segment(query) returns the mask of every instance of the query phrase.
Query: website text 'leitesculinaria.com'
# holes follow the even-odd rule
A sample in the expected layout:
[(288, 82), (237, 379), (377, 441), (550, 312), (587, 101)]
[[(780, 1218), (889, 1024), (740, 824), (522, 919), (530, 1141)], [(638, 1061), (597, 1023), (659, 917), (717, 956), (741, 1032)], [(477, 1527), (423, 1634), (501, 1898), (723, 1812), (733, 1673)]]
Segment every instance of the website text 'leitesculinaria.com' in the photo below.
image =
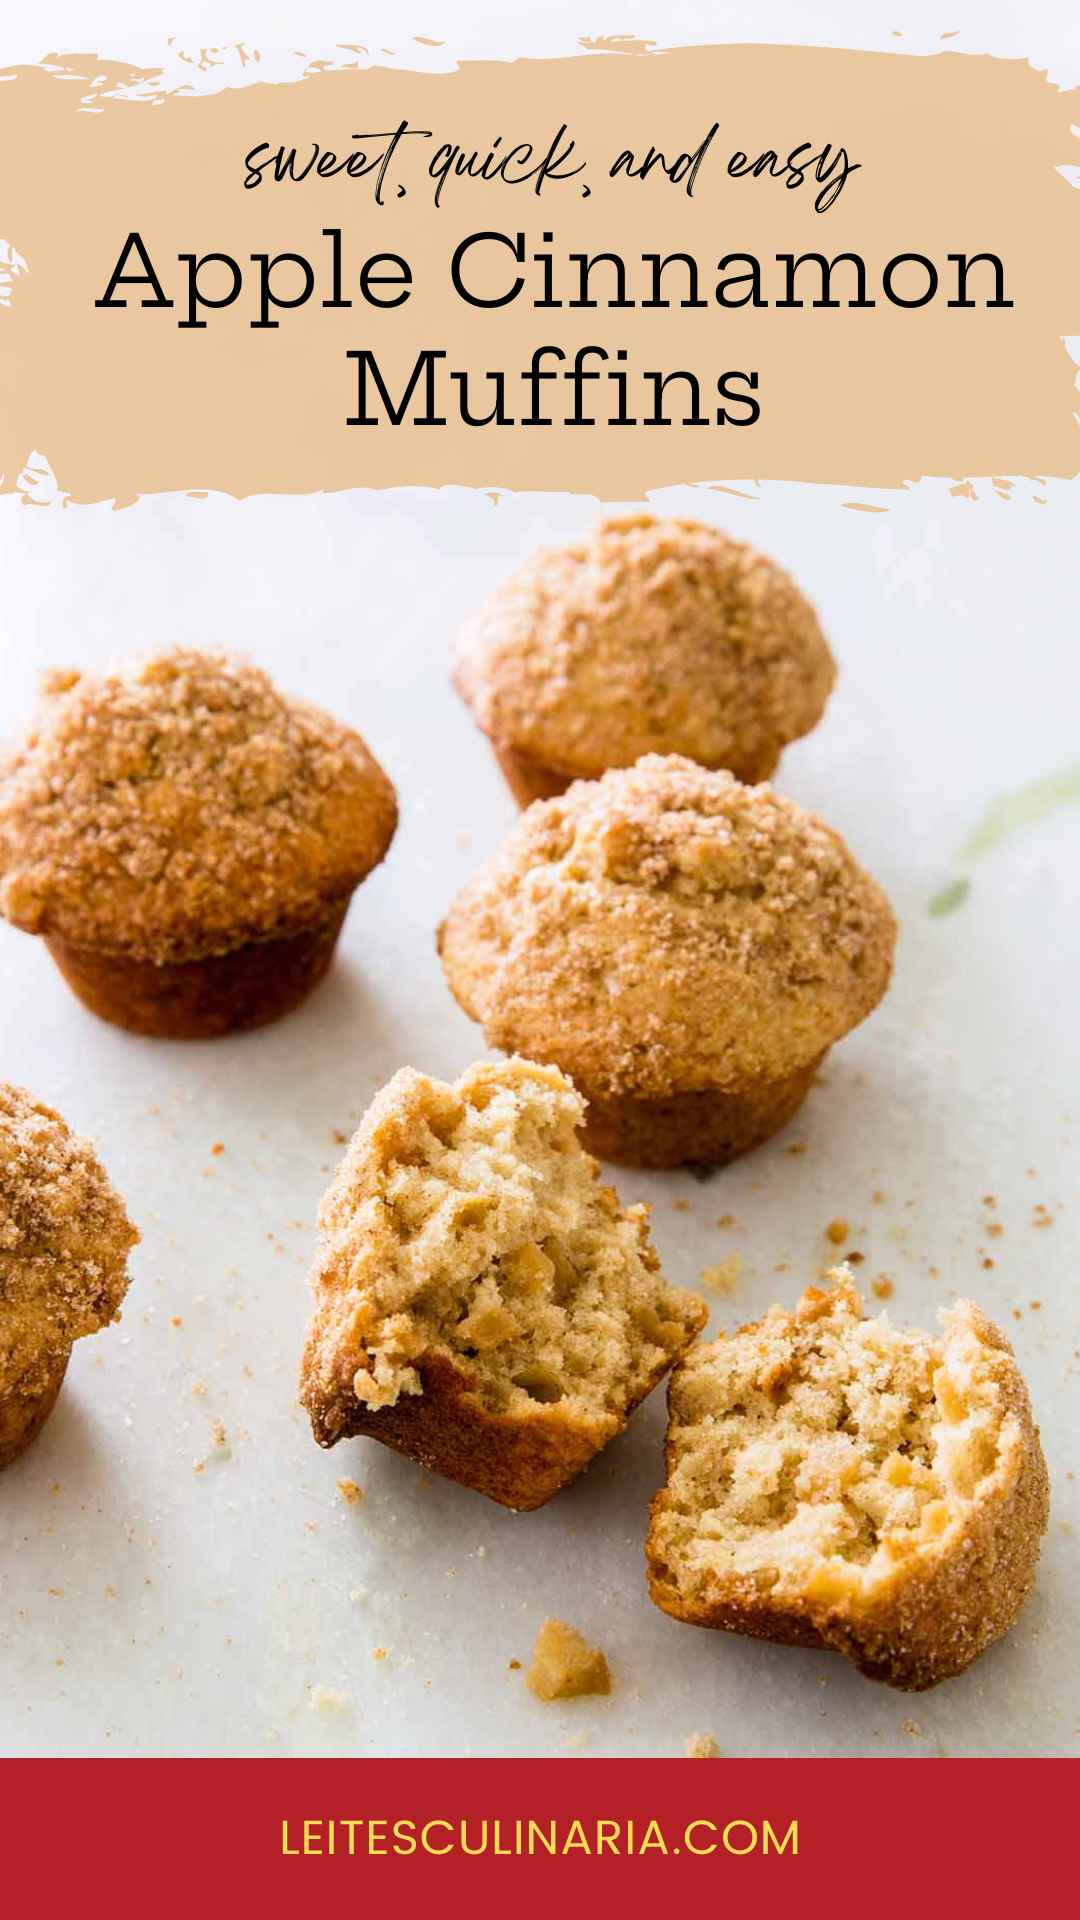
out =
[(281, 1854), (290, 1857), (346, 1856), (350, 1857), (399, 1856), (533, 1857), (571, 1855), (633, 1857), (647, 1854), (708, 1856), (797, 1855), (799, 1850), (798, 1820), (699, 1816), (675, 1825), (652, 1818), (544, 1819), (460, 1816), (452, 1817), (334, 1817), (287, 1819), (281, 1821)]

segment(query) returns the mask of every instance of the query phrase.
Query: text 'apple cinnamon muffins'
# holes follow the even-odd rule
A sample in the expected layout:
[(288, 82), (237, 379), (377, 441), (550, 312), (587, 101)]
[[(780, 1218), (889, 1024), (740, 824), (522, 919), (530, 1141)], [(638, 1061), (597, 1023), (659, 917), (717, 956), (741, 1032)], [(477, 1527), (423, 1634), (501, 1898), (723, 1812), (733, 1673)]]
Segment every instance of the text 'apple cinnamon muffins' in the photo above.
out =
[(60, 671), (47, 677), (41, 714), (0, 775), (0, 910), (12, 924), (43, 936), (54, 961), (84, 1005), (107, 1020), (143, 1034), (199, 1038), (265, 1023), (296, 1006), (326, 972), (355, 886), (382, 860), (398, 817), (393, 787), (357, 733), (305, 701), (280, 693), (262, 670), (222, 654), (179, 648), (99, 675)]
[(127, 1256), (140, 1237), (89, 1142), (73, 1134), (59, 1115), (20, 1088), (0, 1082), (0, 1468), (8, 1465), (35, 1439), (57, 1400), (75, 1339), (94, 1333), (116, 1319), (128, 1285)]
[(316, 1307), (302, 1363), (301, 1394), (317, 1441), (326, 1447), (349, 1435), (368, 1435), (512, 1509), (536, 1509), (576, 1476), (627, 1420), (704, 1324), (707, 1309), (695, 1295), (666, 1285), (649, 1238), (645, 1207), (623, 1208), (579, 1143), (582, 1100), (560, 1072), (517, 1058), (499, 1065), (476, 1064), (451, 1085), (404, 1068), (376, 1095), (321, 1203), (313, 1284)]
[(922, 1690), (958, 1673), (1012, 1625), (1030, 1589), (1048, 1514), (1048, 1478), (1027, 1391), (1007, 1338), (967, 1299), (942, 1312), (939, 1336), (892, 1326), (885, 1315), (867, 1320), (847, 1269), (840, 1268), (828, 1290), (809, 1288), (791, 1313), (775, 1305), (761, 1321), (693, 1350), (671, 1379), (666, 1486), (653, 1501), (647, 1557), (651, 1597), (678, 1620), (787, 1643), (838, 1650), (867, 1675), (903, 1689)]
[(525, 810), (497, 856), (460, 892), (438, 934), (444, 968), (453, 994), (495, 1047), (551, 1062), (570, 1075), (588, 1101), (584, 1141), (600, 1157), (651, 1167), (723, 1163), (775, 1133), (797, 1110), (830, 1046), (866, 1017), (880, 1001), (890, 977), (896, 925), (885, 897), (832, 829), (765, 786), (752, 788), (679, 757), (646, 756), (633, 769), (614, 771)]
[(573, 780), (632, 764), (646, 753), (676, 753), (755, 783), (772, 773), (783, 747), (817, 725), (835, 679), (835, 666), (812, 606), (787, 574), (766, 556), (704, 523), (640, 515), (608, 519), (580, 543), (538, 552), (495, 592), (466, 626), (455, 649), (453, 682), (490, 740), (511, 789), (521, 803), (556, 796)]

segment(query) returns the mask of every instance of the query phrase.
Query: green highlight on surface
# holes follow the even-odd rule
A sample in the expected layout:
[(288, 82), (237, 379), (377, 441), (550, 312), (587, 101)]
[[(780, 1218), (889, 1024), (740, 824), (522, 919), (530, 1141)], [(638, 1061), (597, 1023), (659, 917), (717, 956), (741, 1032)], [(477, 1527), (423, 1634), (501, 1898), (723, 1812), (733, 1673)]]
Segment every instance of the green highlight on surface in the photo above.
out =
[(960, 850), (959, 859), (966, 864), (972, 864), (993, 850), (1017, 830), (1035, 824), (1050, 814), (1067, 805), (1080, 803), (1080, 766), (1036, 780), (1010, 794), (1003, 795), (991, 804), (980, 823)]
[[(1033, 781), (1012, 793), (1002, 795), (991, 803), (980, 822), (959, 850), (958, 864), (973, 866), (1018, 831), (1031, 826), (1066, 806), (1080, 804), (1080, 765)], [(971, 880), (961, 875), (944, 886), (929, 900), (928, 911), (932, 917), (945, 917), (964, 904), (971, 893)]]
[(954, 911), (965, 903), (971, 889), (971, 881), (965, 877), (961, 877), (949, 883), (933, 896), (929, 903), (928, 911), (932, 917), (942, 917)]

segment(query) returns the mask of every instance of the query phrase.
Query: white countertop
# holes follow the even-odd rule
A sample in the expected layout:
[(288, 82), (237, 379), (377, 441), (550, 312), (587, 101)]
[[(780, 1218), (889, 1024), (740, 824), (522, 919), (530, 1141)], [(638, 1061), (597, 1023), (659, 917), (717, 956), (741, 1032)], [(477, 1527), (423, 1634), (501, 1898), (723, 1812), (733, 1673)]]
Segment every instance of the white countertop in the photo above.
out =
[[(595, 517), (586, 500), (414, 494), (291, 500), (148, 500), (129, 510), (0, 507), (5, 590), (5, 728), (27, 712), (38, 670), (178, 639), (223, 641), (250, 651), (282, 681), (357, 722), (398, 783), (403, 823), (387, 863), (357, 894), (333, 976), (301, 1012), (259, 1034), (196, 1045), (142, 1041), (99, 1024), (69, 997), (40, 943), (0, 925), (0, 1067), (94, 1136), (143, 1233), (122, 1325), (78, 1346), (59, 1407), (36, 1445), (0, 1479), (0, 1752), (28, 1754), (672, 1754), (703, 1729), (729, 1754), (1071, 1754), (1077, 1741), (1076, 1465), (1078, 948), (1080, 807), (1067, 805), (1005, 839), (975, 867), (967, 902), (938, 918), (927, 903), (959, 871), (953, 855), (998, 795), (1075, 765), (1075, 647), (1080, 618), (1075, 486), (1021, 484), (970, 503), (936, 482), (877, 499), (878, 515), (844, 511), (839, 491), (772, 486), (753, 499), (674, 490), (657, 504), (717, 520), (782, 557), (816, 599), (842, 669), (824, 724), (785, 757), (777, 784), (839, 826), (893, 899), (902, 923), (897, 979), (880, 1013), (831, 1055), (822, 1085), (784, 1136), (710, 1180), (620, 1172), (623, 1197), (653, 1201), (655, 1238), (670, 1277), (684, 1283), (735, 1251), (744, 1264), (732, 1298), (713, 1301), (713, 1326), (744, 1320), (818, 1276), (834, 1216), (850, 1220), (861, 1280), (890, 1276), (895, 1317), (928, 1324), (938, 1303), (971, 1291), (1013, 1336), (1044, 1430), (1055, 1503), (1037, 1591), (1014, 1632), (961, 1678), (916, 1699), (864, 1681), (837, 1658), (708, 1634), (666, 1620), (646, 1598), (641, 1557), (648, 1499), (661, 1478), (662, 1393), (578, 1483), (538, 1514), (516, 1517), (362, 1440), (320, 1453), (294, 1400), (314, 1208), (340, 1147), (376, 1087), (406, 1061), (449, 1077), (484, 1049), (442, 982), (432, 931), (454, 891), (515, 818), (487, 748), (446, 683), (446, 635), (483, 592), (539, 540), (566, 538)], [(606, 1649), (615, 1678), (612, 1698), (542, 1707), (513, 1670), (546, 1613), (564, 1616)], [(353, 1507), (335, 1489), (344, 1475), (365, 1490)], [(319, 1686), (345, 1698), (315, 1710)]]

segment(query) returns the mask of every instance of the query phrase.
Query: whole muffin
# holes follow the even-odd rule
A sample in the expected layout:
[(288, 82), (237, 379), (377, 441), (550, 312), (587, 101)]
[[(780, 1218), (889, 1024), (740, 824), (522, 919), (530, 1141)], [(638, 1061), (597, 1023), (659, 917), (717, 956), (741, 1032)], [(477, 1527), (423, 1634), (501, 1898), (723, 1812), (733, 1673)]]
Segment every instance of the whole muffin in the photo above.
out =
[(699, 1297), (666, 1284), (649, 1237), (645, 1207), (624, 1208), (578, 1140), (583, 1102), (566, 1077), (551, 1068), (517, 1058), (498, 1065), (476, 1063), (451, 1085), (404, 1068), (375, 1096), (320, 1206), (318, 1248), (312, 1279), (316, 1307), (302, 1363), (301, 1390), (317, 1441), (327, 1448), (348, 1435), (367, 1435), (516, 1511), (535, 1509), (570, 1482), (617, 1433), (702, 1327), (707, 1311)]
[(62, 671), (47, 677), (41, 714), (0, 778), (0, 910), (12, 924), (43, 936), (56, 964), (82, 1002), (103, 1018), (142, 1034), (196, 1038), (266, 1023), (294, 1007), (326, 972), (355, 886), (382, 860), (398, 817), (393, 787), (356, 732), (304, 701), (280, 693), (262, 670), (224, 655), (179, 648), (99, 675)]
[(18, 1087), (0, 1082), (0, 1468), (9, 1464), (35, 1439), (57, 1400), (74, 1341), (116, 1321), (128, 1285), (127, 1256), (140, 1237), (90, 1144), (72, 1133), (59, 1115)]
[(868, 1015), (885, 992), (891, 969), (896, 927), (887, 901), (835, 832), (766, 786), (751, 788), (678, 757), (645, 756), (634, 768), (573, 785), (565, 795), (526, 810), (496, 858), (461, 891), (439, 932), (440, 953), (451, 989), (464, 1010), (481, 1024), (488, 1044), (560, 1065), (588, 1099), (585, 1142), (601, 1157), (657, 1168), (683, 1163), (721, 1164), (780, 1129), (799, 1106), (830, 1046)]
[(653, 1500), (647, 1559), (652, 1599), (675, 1619), (791, 1644), (837, 1649), (867, 1675), (904, 1689), (925, 1689), (961, 1671), (1012, 1625), (1030, 1589), (1048, 1516), (1048, 1476), (1026, 1387), (1007, 1339), (970, 1299), (942, 1311), (940, 1335), (896, 1327), (883, 1315), (867, 1320), (847, 1268), (839, 1268), (829, 1289), (808, 1288), (792, 1313), (774, 1305), (762, 1320), (693, 1350), (671, 1377), (666, 1486)]
[(605, 520), (588, 539), (569, 547), (540, 551), (498, 589), (466, 627), (456, 648), (453, 682), (491, 742), (511, 788), (522, 804), (559, 794), (575, 778), (591, 778), (652, 753), (677, 753), (754, 783), (770, 775), (784, 746), (816, 725), (835, 679), (835, 666), (813, 608), (788, 575), (770, 559), (714, 528), (685, 519), (660, 520), (645, 515)]

